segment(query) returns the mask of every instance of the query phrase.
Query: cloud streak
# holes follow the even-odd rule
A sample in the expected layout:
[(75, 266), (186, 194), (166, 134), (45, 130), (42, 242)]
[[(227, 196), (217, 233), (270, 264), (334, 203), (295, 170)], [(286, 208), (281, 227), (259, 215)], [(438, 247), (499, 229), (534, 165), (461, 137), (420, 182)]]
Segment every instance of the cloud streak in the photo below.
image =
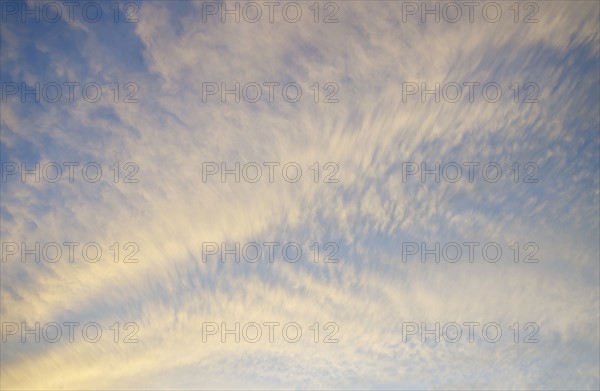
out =
[[(10, 178), (2, 186), (2, 242), (96, 242), (104, 249), (101, 262), (22, 263), (15, 255), (2, 264), (2, 322), (98, 322), (104, 332), (100, 342), (21, 343), (18, 333), (2, 344), (2, 386), (8, 389), (265, 388), (378, 389), (599, 388), (599, 232), (598, 3), (540, 2), (534, 24), (514, 23), (506, 2), (501, 22), (420, 23), (418, 16), (402, 23), (402, 2), (339, 2), (338, 24), (314, 23), (307, 2), (300, 22), (221, 23), (217, 17), (201, 20), (207, 2), (141, 2), (137, 24), (64, 22), (52, 26), (11, 19), (2, 25), (2, 81), (31, 84), (56, 80), (100, 83), (105, 98), (98, 102), (22, 103), (17, 96), (2, 103), (2, 163), (96, 162), (103, 167), (103, 180), (50, 183)], [(203, 262), (203, 243), (270, 242), (297, 242), (303, 250), (303, 260), (289, 264), (280, 253), (273, 262)], [(403, 243), (469, 242), (498, 243), (504, 251), (501, 261), (420, 262), (418, 255), (403, 263)], [(503, 167), (504, 179), (494, 184), (477, 176), (473, 182), (421, 181), (417, 174), (403, 181), (404, 163), (494, 162)], [(476, 95), (474, 102), (422, 101), (420, 95), (403, 97), (403, 83), (496, 82), (504, 95), (496, 104)], [(405, 323), (499, 323), (503, 333), (498, 343), (487, 343), (478, 329), (474, 343), (422, 342), (419, 333), (403, 341)], [(298, 343), (287, 343), (280, 333), (272, 344), (265, 335), (255, 344), (214, 335), (202, 341), (205, 322), (236, 324), (274, 322), (299, 324), (304, 334)], [(222, 102), (219, 94), (201, 99), (206, 82), (239, 84), (277, 82), (273, 102)], [(221, 181), (218, 174), (202, 181), (204, 162), (249, 163), (279, 162), (272, 184), (265, 169), (258, 183)], [(112, 243), (139, 245), (138, 264), (112, 262)], [(110, 165), (136, 162), (138, 183), (115, 183)], [(537, 244), (539, 263), (513, 263), (513, 243), (519, 243), (522, 259), (527, 241)], [(312, 262), (315, 241), (323, 258), (327, 241), (337, 243), (339, 263)], [(284, 101), (279, 86), (296, 81), (304, 92), (298, 104)], [(315, 103), (315, 81), (323, 102), (328, 82), (336, 83), (338, 103)], [(299, 182), (287, 182), (280, 169), (291, 161), (303, 168)], [(527, 321), (539, 325), (538, 343), (524, 344)], [(536, 83), (538, 103), (523, 103), (525, 82)], [(522, 183), (527, 162), (536, 162), (538, 183)], [(323, 183), (326, 162), (338, 164), (337, 183)], [(136, 83), (138, 103), (123, 103), (126, 82)], [(128, 321), (138, 324), (137, 343), (123, 344)], [(326, 344), (326, 322), (336, 322), (338, 343)], [(517, 104), (510, 88), (515, 81), (522, 86)], [(509, 167), (517, 161), (521, 176), (517, 184)], [(316, 184), (312, 164), (320, 163), (321, 176)], [(114, 343), (113, 323), (119, 322), (119, 343)], [(319, 322), (319, 343), (314, 343), (313, 323)], [(519, 342), (514, 342), (514, 323), (519, 322)], [(114, 97), (114, 82), (119, 82), (119, 102)]]

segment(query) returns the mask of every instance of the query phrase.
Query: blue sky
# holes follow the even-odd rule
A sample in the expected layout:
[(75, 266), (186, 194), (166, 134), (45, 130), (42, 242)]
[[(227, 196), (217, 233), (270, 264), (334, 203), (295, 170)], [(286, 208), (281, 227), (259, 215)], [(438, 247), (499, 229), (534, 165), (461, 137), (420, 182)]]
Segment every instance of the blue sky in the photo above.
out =
[[(112, 2), (100, 2), (103, 12), (97, 23), (87, 22), (78, 9), (70, 22), (64, 5), (58, 23), (20, 19), (21, 2), (5, 2), (0, 10), (0, 74), (3, 94), (9, 86), (63, 84), (60, 102), (21, 100), (18, 92), (1, 101), (0, 144), (3, 178), (9, 164), (79, 163), (73, 183), (64, 176), (57, 183), (9, 174), (1, 184), (1, 307), (1, 389), (600, 389), (600, 241), (600, 55), (597, 1), (520, 2), (519, 23), (513, 22), (512, 2), (497, 2), (504, 15), (496, 24), (485, 21), (478, 7), (473, 24), (464, 18), (456, 23), (425, 21), (409, 14), (403, 23), (403, 2), (376, 1), (318, 2), (320, 23), (315, 23), (312, 2), (298, 2), (303, 17), (295, 24), (282, 19), (279, 7), (271, 24), (267, 19), (268, 9), (258, 1), (264, 16), (257, 23), (221, 21), (219, 15), (204, 15), (208, 7), (224, 7), (221, 2), (119, 2), (121, 19), (115, 24)], [(202, 261), (204, 244), (295, 243), (303, 250), (302, 260), (290, 264), (278, 253), (273, 262)], [(457, 263), (420, 261), (420, 253), (403, 263), (403, 250), (408, 242), (427, 245), (473, 242), (497, 244), (503, 251), (500, 261), (491, 264), (478, 255), (471, 264), (465, 251)], [(104, 254), (98, 263), (62, 258), (56, 263), (23, 261), (5, 243), (26, 243), (29, 249), (36, 243), (97, 242)], [(503, 96), (496, 104), (484, 100), (479, 89), (473, 103), (465, 96), (457, 103), (414, 95), (403, 101), (404, 83), (437, 83), (498, 83)], [(96, 321), (103, 329), (102, 339), (92, 344), (76, 333), (74, 342), (23, 341), (10, 325)], [(466, 326), (458, 343), (422, 341), (418, 333), (403, 340), (406, 324), (436, 324), (475, 322), (500, 324), (503, 337), (490, 344), (477, 328), (474, 342), (468, 342)], [(271, 343), (265, 333), (258, 343), (203, 335), (207, 324), (227, 325), (272, 322), (300, 324), (303, 334), (297, 343), (287, 342), (279, 332)], [(266, 101), (267, 87), (260, 102), (222, 102), (219, 94), (201, 98), (207, 82), (230, 87), (236, 84), (276, 82), (274, 102)], [(205, 162), (263, 166), (261, 181), (221, 182), (219, 174), (202, 181)], [(454, 162), (463, 167), (463, 178), (456, 183), (414, 175), (403, 181), (403, 168), (410, 162), (430, 168)], [(504, 172), (497, 184), (484, 180), (479, 171), (470, 184), (464, 162), (497, 163)], [(100, 85), (103, 97), (90, 104), (77, 88), (71, 103), (64, 82)], [(93, 184), (81, 178), (81, 167), (91, 161), (102, 167), (102, 178)], [(303, 88), (299, 103), (284, 101), (280, 87), (293, 81)], [(289, 183), (280, 174), (285, 163), (295, 163), (303, 169), (299, 182)], [(111, 244), (118, 242), (122, 259), (135, 245), (138, 263), (113, 262)], [(535, 247), (537, 263), (514, 262), (511, 246), (519, 242), (521, 258)], [(313, 243), (317, 242), (321, 258), (335, 247), (336, 263), (313, 262)], [(537, 343), (523, 343), (528, 321), (537, 326)], [(335, 83), (337, 103), (323, 103), (326, 83)], [(124, 344), (125, 324), (135, 324), (137, 343)], [(535, 83), (537, 103), (524, 103), (527, 82)], [(323, 344), (329, 322), (335, 324), (337, 343)], [(537, 23), (523, 23), (528, 4), (535, 4)], [(263, 162), (279, 162), (273, 184)], [(535, 183), (523, 183), (528, 167), (535, 167)], [(336, 165), (336, 183), (322, 183), (332, 167)], [(322, 19), (336, 8), (337, 23), (322, 23)], [(119, 343), (114, 343), (111, 324), (120, 323)], [(315, 184), (311, 167), (318, 161), (321, 179)], [(135, 9), (136, 23), (124, 23), (122, 17)], [(110, 166), (119, 162), (120, 178), (115, 183)], [(510, 88), (517, 81), (521, 87), (517, 104)], [(510, 167), (518, 162), (520, 178), (515, 184)], [(319, 343), (313, 342), (313, 323), (319, 322)], [(315, 103), (312, 85), (319, 83), (319, 103)], [(519, 343), (510, 327), (519, 322)], [(123, 183), (132, 170), (137, 183)], [(118, 83), (119, 99), (114, 101), (114, 83)], [(124, 102), (132, 91), (137, 102)]]

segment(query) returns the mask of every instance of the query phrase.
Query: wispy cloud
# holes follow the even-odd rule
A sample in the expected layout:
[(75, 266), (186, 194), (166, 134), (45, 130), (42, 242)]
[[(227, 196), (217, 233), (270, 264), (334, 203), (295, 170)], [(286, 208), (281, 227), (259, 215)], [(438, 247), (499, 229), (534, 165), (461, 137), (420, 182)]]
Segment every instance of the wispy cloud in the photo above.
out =
[[(279, 20), (235, 23), (206, 13), (224, 3), (153, 1), (120, 10), (119, 18), (136, 10), (137, 23), (115, 23), (107, 2), (101, 21), (24, 22), (10, 13), (1, 25), (3, 93), (10, 85), (60, 83), (64, 96), (58, 103), (21, 101), (20, 91), (1, 102), (3, 176), (12, 161), (20, 168), (77, 162), (72, 184), (64, 173), (58, 183), (10, 174), (2, 185), (2, 243), (60, 243), (64, 251), (60, 262), (35, 262), (31, 254), (24, 263), (3, 244), (2, 283), (2, 386), (8, 389), (263, 388), (387, 389), (544, 388), (599, 388), (599, 169), (599, 6), (593, 2), (535, 2), (537, 23), (521, 23), (532, 9), (522, 5), (517, 24), (509, 3), (502, 2), (503, 18), (497, 23), (486, 22), (477, 11), (474, 22), (421, 22), (418, 14), (403, 19), (403, 2), (320, 2), (320, 20), (336, 9), (337, 23), (315, 23), (310, 3), (301, 3), (302, 19), (296, 23)], [(98, 322), (104, 335), (96, 344), (85, 341), (77, 328), (73, 344), (65, 334), (59, 343), (22, 341), (3, 325), (10, 323)], [(208, 242), (226, 245), (279, 242), (274, 262), (203, 261)], [(480, 323), (471, 344), (465, 326), (460, 342), (421, 343), (421, 332), (404, 340), (406, 323)], [(457, 263), (414, 257), (403, 263), (403, 250), (409, 241), (435, 249), (435, 244), (478, 242), (476, 261), (469, 263), (466, 251)], [(254, 162), (263, 169), (256, 184), (229, 173), (224, 184), (219, 174), (203, 179), (205, 162), (225, 163), (227, 169)], [(457, 183), (418, 174), (403, 178), (407, 161), (431, 168), (453, 162), (465, 169)], [(433, 89), (436, 83), (463, 85), (460, 102), (406, 94), (406, 82)], [(258, 343), (221, 339), (221, 325), (231, 328), (257, 322), (264, 334)], [(84, 244), (94, 242), (103, 249), (101, 262), (86, 262), (80, 252)], [(500, 262), (488, 263), (480, 253), (484, 244), (494, 242), (504, 251)], [(288, 242), (297, 243), (304, 255), (298, 263), (287, 262), (280, 249)], [(101, 86), (102, 98), (94, 104), (85, 100), (80, 87), (93, 82)], [(292, 321), (302, 328), (302, 338), (294, 344), (285, 340), (281, 328)], [(494, 344), (483, 339), (481, 326), (499, 323), (503, 337)], [(500, 180), (493, 184), (480, 170), (491, 161), (503, 168)], [(503, 97), (493, 104), (482, 93), (483, 84), (498, 83)], [(90, 161), (102, 167), (102, 177), (94, 183), (80, 171)], [(303, 169), (298, 182), (291, 182), (281, 168), (291, 162)], [(293, 81), (303, 89), (299, 103), (285, 101), (296, 92), (282, 88)], [(75, 262), (68, 262), (64, 242), (79, 242)], [(233, 89), (240, 82), (240, 103), (230, 93), (222, 103), (221, 88)], [(122, 343), (133, 329), (123, 325), (135, 322), (137, 343)], [(464, 82), (480, 82), (470, 103)], [(533, 249), (525, 244), (534, 243), (538, 263), (521, 262)], [(204, 340), (206, 324), (215, 322), (220, 331)], [(125, 244), (135, 243), (137, 263), (121, 262), (133, 250)], [(280, 322), (270, 343), (265, 322)], [(247, 101), (256, 89), (260, 85), (263, 99), (255, 104)], [(464, 162), (478, 162), (471, 182)], [(206, 97), (206, 83), (216, 83), (220, 91)], [(77, 82), (72, 103), (64, 82)], [(523, 343), (537, 326), (537, 343)], [(324, 257), (333, 253), (339, 263), (322, 263)], [(333, 331), (338, 343), (322, 343)], [(269, 182), (269, 162), (277, 162)], [(321, 262), (314, 262), (316, 242)], [(120, 261), (114, 263), (116, 242)], [(533, 96), (539, 103), (523, 102)], [(328, 96), (338, 103), (323, 103)]]

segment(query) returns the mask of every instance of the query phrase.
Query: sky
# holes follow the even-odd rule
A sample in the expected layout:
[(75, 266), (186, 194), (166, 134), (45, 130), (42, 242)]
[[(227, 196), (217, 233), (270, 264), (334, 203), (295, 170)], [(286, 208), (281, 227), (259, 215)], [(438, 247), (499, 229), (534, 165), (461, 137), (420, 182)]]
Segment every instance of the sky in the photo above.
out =
[(0, 2), (1, 155), (0, 388), (21, 390), (82, 389), (600, 389), (600, 3), (596, 1), (510, 1), (484, 2), (326, 1), (226, 1)]

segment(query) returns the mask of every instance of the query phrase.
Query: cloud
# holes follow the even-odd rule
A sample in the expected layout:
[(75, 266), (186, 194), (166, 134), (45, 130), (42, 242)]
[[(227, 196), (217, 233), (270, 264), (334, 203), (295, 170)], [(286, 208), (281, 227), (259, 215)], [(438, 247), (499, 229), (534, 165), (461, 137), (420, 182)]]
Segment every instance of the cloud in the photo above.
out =
[[(307, 4), (301, 22), (220, 23), (217, 17), (202, 23), (203, 3), (140, 3), (138, 24), (61, 23), (54, 27), (16, 21), (2, 25), (2, 79), (17, 83), (56, 80), (100, 83), (105, 98), (97, 102), (22, 104), (17, 97), (2, 104), (2, 161), (41, 162), (97, 162), (104, 169), (101, 181), (21, 182), (13, 177), (2, 185), (2, 242), (96, 242), (104, 249), (101, 262), (20, 263), (17, 256), (2, 264), (2, 322), (99, 322), (105, 335), (98, 343), (23, 344), (13, 335), (2, 347), (2, 384), (10, 389), (169, 388), (598, 388), (598, 220), (598, 48), (597, 3), (539, 2), (538, 24), (513, 23), (509, 10), (500, 23), (419, 23), (417, 18), (403, 24), (400, 2), (339, 2), (338, 24), (313, 23)], [(499, 263), (477, 262), (402, 262), (402, 243), (469, 242), (498, 242), (504, 253)], [(203, 262), (203, 243), (266, 242), (298, 242), (304, 258), (291, 264), (279, 253), (273, 263)], [(418, 335), (403, 341), (403, 323), (496, 322), (502, 326), (502, 341), (489, 344), (478, 334), (474, 343), (421, 343)], [(504, 171), (502, 181), (421, 182), (418, 174), (403, 182), (403, 163), (472, 162), (498, 162)], [(218, 334), (202, 342), (204, 322), (245, 325), (249, 322), (299, 323), (304, 333), (299, 343), (287, 343), (279, 333), (276, 342), (221, 342)], [(422, 102), (419, 94), (404, 101), (402, 83), (471, 82), (500, 84), (504, 99), (491, 104), (478, 93), (472, 102)], [(276, 81), (274, 102), (222, 102), (219, 94), (202, 99), (203, 83), (261, 84)], [(264, 169), (259, 183), (203, 177), (203, 162), (256, 163)], [(123, 325), (131, 321), (139, 325), (138, 344), (114, 343), (113, 323)], [(138, 264), (113, 261), (113, 243), (139, 245)], [(539, 264), (514, 263), (512, 246), (517, 241), (523, 258), (527, 241), (537, 243)], [(339, 264), (314, 263), (314, 242), (325, 257), (327, 241), (337, 243)], [(290, 104), (282, 96), (283, 85), (292, 81), (302, 86), (302, 101)], [(303, 169), (299, 182), (288, 183), (280, 169), (292, 161)], [(126, 162), (136, 163), (138, 183), (122, 183)], [(525, 344), (526, 322), (537, 323), (539, 343)], [(538, 86), (538, 103), (523, 103), (528, 80)], [(337, 83), (339, 103), (323, 103), (329, 82)], [(123, 103), (127, 82), (136, 83), (138, 103)], [(324, 344), (328, 322), (336, 322), (338, 343)], [(537, 163), (536, 183), (523, 183), (528, 161)], [(264, 162), (278, 162), (271, 184)], [(336, 183), (322, 183), (333, 168), (337, 164)], [(116, 184), (112, 164), (119, 162), (121, 176)], [(314, 343), (314, 322), (319, 322), (319, 343)], [(514, 100), (514, 81), (521, 85), (517, 104)], [(68, 49), (60, 43), (78, 32)], [(519, 161), (517, 184), (510, 168)], [(315, 162), (319, 163), (319, 180), (315, 183)], [(514, 322), (520, 334), (514, 343)], [(115, 100), (114, 82), (121, 95)]]

